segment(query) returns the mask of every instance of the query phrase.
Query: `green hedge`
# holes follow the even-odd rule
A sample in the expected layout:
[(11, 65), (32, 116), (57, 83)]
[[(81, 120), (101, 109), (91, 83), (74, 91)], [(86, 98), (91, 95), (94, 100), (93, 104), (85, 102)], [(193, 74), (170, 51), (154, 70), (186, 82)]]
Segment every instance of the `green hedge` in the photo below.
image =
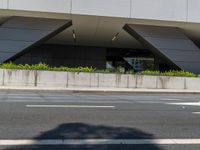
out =
[(190, 72), (182, 71), (176, 71), (174, 70), (162, 72), (158, 71), (154, 71), (146, 70), (147, 71), (143, 71), (139, 74), (146, 75), (153, 75), (168, 76), (174, 76), (189, 77), (196, 77), (199, 76), (195, 74)]
[(12, 63), (2, 63), (4, 64), (0, 64), (0, 68), (5, 69), (18, 69), (33, 70), (42, 70), (57, 71), (65, 71), (80, 72), (92, 72), (94, 69), (91, 67), (79, 67), (73, 68), (61, 66), (62, 67), (51, 67), (48, 65), (44, 63), (35, 64), (31, 65), (25, 64), (26, 65), (19, 64), (19, 65)]
[[(62, 67), (52, 67), (44, 63), (35, 64), (31, 65), (25, 64), (26, 65), (19, 64), (19, 65), (9, 62), (11, 63), (6, 63), (0, 64), (0, 68), (5, 69), (17, 69), (34, 70), (41, 70), (58, 71), (62, 71), (79, 72), (87, 72), (104, 73), (124, 73), (124, 69), (120, 67), (113, 69), (106, 69), (98, 70), (94, 68), (90, 67), (77, 67), (73, 68), (61, 66)], [(148, 70), (137, 73), (136, 73), (132, 70), (128, 71), (127, 70), (126, 74), (130, 74), (147, 75), (151, 75), (168, 76), (173, 76), (190, 77), (200, 77), (200, 75), (197, 75), (193, 73), (184, 71), (175, 71), (175, 70), (163, 72), (158, 71), (154, 71)]]

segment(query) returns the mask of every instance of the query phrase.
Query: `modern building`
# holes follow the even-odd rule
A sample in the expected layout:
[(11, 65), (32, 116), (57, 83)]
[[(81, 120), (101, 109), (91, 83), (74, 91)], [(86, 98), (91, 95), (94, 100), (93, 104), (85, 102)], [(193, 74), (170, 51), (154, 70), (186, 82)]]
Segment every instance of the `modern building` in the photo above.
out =
[(56, 0), (0, 0), (0, 63), (5, 62), (12, 61), (16, 63), (27, 63), (31, 64), (43, 62), (53, 66), (92, 66), (97, 68), (116, 67), (121, 66), (127, 69), (134, 69), (138, 71), (146, 69), (158, 69), (162, 70), (169, 69), (181, 69), (196, 73), (200, 73), (200, 2), (199, 0)]

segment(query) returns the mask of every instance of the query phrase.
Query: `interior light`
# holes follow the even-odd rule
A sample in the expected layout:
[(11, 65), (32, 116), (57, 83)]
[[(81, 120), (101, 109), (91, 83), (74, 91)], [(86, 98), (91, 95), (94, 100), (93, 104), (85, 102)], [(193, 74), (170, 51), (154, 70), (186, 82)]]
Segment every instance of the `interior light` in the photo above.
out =
[(74, 39), (76, 39), (76, 36), (74, 28), (73, 30), (73, 34), (72, 34)]
[(119, 34), (118, 32), (112, 39), (112, 41), (115, 41)]

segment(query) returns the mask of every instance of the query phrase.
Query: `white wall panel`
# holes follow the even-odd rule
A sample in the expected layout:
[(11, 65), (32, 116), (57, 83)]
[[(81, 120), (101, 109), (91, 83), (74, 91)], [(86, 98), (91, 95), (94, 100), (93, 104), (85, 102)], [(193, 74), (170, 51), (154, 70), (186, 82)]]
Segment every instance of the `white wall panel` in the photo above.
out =
[(130, 0), (73, 0), (72, 11), (72, 13), (77, 14), (93, 15), (104, 16), (124, 17), (129, 17), (130, 15)]
[(186, 21), (187, 15), (187, 0), (132, 0), (132, 13), (131, 17), (133, 18), (150, 19), (162, 20), (181, 21)]
[(24, 10), (36, 11), (47, 12), (51, 12), (64, 13), (68, 13), (70, 12), (70, 8), (71, 4), (70, 5), (70, 0), (9, 0), (9, 9)]
[(188, 0), (188, 22), (200, 22), (200, 0)]
[(0, 9), (7, 9), (7, 0), (0, 0)]
[[(70, 9), (73, 14), (90, 15), (104, 16), (113, 17), (120, 17), (129, 18), (131, 15), (131, 18), (160, 20), (173, 21), (184, 21), (195, 22), (200, 23), (200, 0), (4, 0), (0, 0), (0, 9), (7, 9), (7, 8), (15, 10), (21, 10), (34, 11), (45, 12), (66, 13), (70, 13)], [(71, 6), (71, 1), (73, 2)]]

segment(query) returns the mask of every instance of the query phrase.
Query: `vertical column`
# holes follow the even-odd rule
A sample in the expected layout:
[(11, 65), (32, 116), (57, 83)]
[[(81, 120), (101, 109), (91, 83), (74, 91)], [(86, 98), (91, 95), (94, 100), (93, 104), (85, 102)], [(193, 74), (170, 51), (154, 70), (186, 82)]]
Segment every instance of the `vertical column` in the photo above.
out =
[(0, 9), (8, 9), (8, 0), (0, 0)]

